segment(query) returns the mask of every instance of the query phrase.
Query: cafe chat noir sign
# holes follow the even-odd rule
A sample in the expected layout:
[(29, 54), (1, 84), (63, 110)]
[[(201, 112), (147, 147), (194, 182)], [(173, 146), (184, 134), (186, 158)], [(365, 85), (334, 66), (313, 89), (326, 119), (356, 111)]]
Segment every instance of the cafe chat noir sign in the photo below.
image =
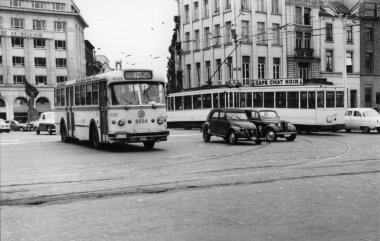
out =
[(303, 79), (301, 78), (297, 78), (293, 79), (273, 79), (257, 80), (253, 80), (253, 84), (252, 85), (256, 87), (276, 86), (298, 86), (303, 85)]

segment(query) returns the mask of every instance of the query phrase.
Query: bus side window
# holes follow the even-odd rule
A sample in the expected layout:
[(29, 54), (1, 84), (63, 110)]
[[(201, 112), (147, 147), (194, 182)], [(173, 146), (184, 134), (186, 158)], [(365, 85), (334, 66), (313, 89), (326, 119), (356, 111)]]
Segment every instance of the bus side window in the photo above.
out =
[(61, 106), (65, 106), (65, 88), (62, 88), (61, 91), (61, 96), (60, 94), (61, 100)]
[(183, 97), (181, 96), (176, 96), (178, 97), (174, 97), (175, 103), (175, 110), (182, 110), (183, 108)]
[(86, 94), (85, 90), (86, 92), (85, 85), (83, 84), (81, 85), (80, 86), (80, 103), (81, 105), (85, 105), (86, 103), (85, 98), (86, 100)]
[(92, 103), (93, 105), (97, 105), (99, 104), (98, 99), (99, 99), (98, 95), (99, 91), (98, 92), (99, 88), (98, 89), (99, 85), (98, 83), (93, 83), (92, 86)]
[(78, 85), (76, 86), (75, 87), (75, 105), (78, 106), (80, 105), (80, 89)]
[(322, 91), (318, 91), (317, 94), (317, 107), (320, 108), (324, 108), (324, 92)]
[(92, 99), (91, 101), (92, 93), (92, 86), (91, 84), (87, 84), (86, 87), (86, 105), (92, 105)]

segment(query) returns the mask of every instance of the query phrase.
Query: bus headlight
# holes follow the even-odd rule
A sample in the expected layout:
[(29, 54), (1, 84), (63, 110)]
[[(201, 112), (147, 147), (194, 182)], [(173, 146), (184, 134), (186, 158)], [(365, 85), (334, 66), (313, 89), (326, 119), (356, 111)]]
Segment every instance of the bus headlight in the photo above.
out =
[(125, 121), (126, 120), (122, 119), (118, 121), (118, 125), (120, 126), (124, 126), (125, 125)]
[(157, 122), (160, 126), (161, 125), (164, 123), (164, 117), (160, 116), (157, 118)]

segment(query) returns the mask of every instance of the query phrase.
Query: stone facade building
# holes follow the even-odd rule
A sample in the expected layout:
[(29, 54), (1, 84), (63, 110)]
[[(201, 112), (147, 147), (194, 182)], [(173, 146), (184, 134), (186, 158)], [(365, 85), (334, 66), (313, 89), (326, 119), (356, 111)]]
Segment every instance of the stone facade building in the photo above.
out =
[(39, 92), (35, 102), (35, 106), (39, 112), (52, 110), (54, 105), (53, 88), (56, 83), (84, 76), (86, 75), (84, 29), (88, 26), (82, 17), (78, 8), (72, 0), (51, 0), (47, 1), (17, 0), (0, 0), (0, 118), (26, 121), (28, 109), (24, 84), (25, 80), (37, 88)]

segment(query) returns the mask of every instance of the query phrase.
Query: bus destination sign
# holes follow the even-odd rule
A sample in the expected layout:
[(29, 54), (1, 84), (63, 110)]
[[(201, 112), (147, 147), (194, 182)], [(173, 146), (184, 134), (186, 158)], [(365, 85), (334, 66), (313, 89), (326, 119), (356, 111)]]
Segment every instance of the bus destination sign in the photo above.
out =
[(294, 79), (273, 79), (255, 80), (253, 82), (253, 86), (261, 87), (270, 86), (296, 86), (303, 85), (303, 79), (301, 78), (296, 78)]
[(152, 79), (152, 71), (125, 71), (124, 74), (124, 78), (129, 80), (138, 79)]

